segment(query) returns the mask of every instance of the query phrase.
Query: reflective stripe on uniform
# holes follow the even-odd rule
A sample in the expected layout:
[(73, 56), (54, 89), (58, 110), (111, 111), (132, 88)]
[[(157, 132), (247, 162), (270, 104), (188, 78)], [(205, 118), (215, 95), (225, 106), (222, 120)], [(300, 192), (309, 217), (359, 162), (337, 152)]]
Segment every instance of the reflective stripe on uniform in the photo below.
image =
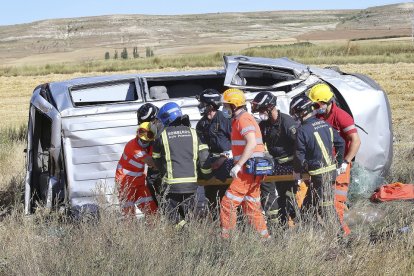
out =
[(137, 168), (143, 168), (144, 166), (144, 164), (134, 161), (135, 160), (130, 159), (128, 162), (128, 163)]
[(153, 152), (152, 155), (153, 158), (161, 158), (161, 154), (159, 153)]
[(172, 173), (172, 169), (171, 156), (170, 151), (169, 144), (166, 131), (164, 131), (161, 136), (162, 136), (162, 141), (164, 146), (165, 152), (165, 157), (167, 168), (167, 173), (166, 177), (167, 179), (171, 179), (173, 175)]
[[(232, 140), (231, 143), (232, 145), (237, 146), (242, 146), (247, 144), (246, 140)], [(256, 143), (259, 144), (263, 144), (263, 142), (262, 138), (256, 138)]]
[(344, 132), (345, 133), (351, 130), (356, 128), (354, 124), (352, 125), (351, 125), (341, 130)]
[[(192, 134), (193, 148), (193, 154), (194, 174), (195, 178), (197, 178), (197, 166), (198, 154), (198, 150), (202, 150), (197, 148), (200, 146), (204, 146), (202, 145), (198, 145), (198, 138), (197, 134), (195, 130), (190, 128), (191, 134)], [(205, 145), (207, 148), (207, 149), (209, 148)]]
[(332, 165), (331, 165), (327, 167), (320, 168), (316, 170), (309, 171), (308, 173), (312, 176), (313, 175), (317, 175), (325, 173), (332, 171), (336, 169), (336, 165), (334, 164)]
[[(255, 157), (264, 157), (264, 153), (262, 152), (254, 152), (250, 157), (250, 158)], [(235, 161), (239, 161), (241, 157), (241, 155), (236, 155), (238, 156), (234, 156), (233, 159)]]
[(137, 206), (138, 205), (143, 204), (143, 203), (147, 203), (153, 201), (153, 198), (151, 197), (143, 197), (141, 198), (140, 198), (135, 202)]
[(242, 129), (241, 129), (240, 133), (243, 137), (245, 134), (246, 133), (250, 131), (255, 131), (256, 128), (254, 128), (256, 127), (251, 125), (246, 127)]
[(126, 175), (136, 177), (142, 176), (144, 174), (141, 172), (137, 172), (131, 171), (124, 169), (123, 168), (123, 173)]
[(123, 202), (120, 204), (121, 208), (127, 208), (135, 206), (135, 202), (130, 201), (127, 201)]
[(204, 144), (200, 144), (198, 148), (199, 151), (206, 149), (208, 150), (208, 146)]
[(244, 140), (232, 140), (231, 143), (233, 145), (240, 146), (242, 145), (246, 145), (246, 141)]
[(244, 200), (256, 203), (260, 203), (260, 197), (256, 198), (250, 197), (251, 196), (246, 196), (245, 195)]
[(117, 171), (118, 170), (123, 168), (121, 164), (118, 163), (117, 167)]
[(147, 153), (144, 151), (140, 151), (138, 152), (133, 156), (137, 159), (142, 157)]
[(348, 192), (347, 194), (347, 191), (339, 190), (340, 189), (336, 189), (335, 188), (334, 193), (338, 195), (347, 196)]
[(164, 183), (170, 184), (187, 183), (193, 183), (197, 182), (197, 177), (178, 178), (169, 178), (165, 177), (162, 179), (166, 182)]
[(122, 156), (124, 160), (127, 160), (128, 157), (127, 156), (124, 152), (122, 155)]
[(200, 168), (200, 171), (204, 174), (208, 174), (212, 173), (212, 169), (210, 168), (211, 169), (206, 169)]
[(334, 140), (333, 129), (331, 128), (329, 128), (330, 131), (331, 141), (333, 144)]
[(180, 222), (176, 224), (175, 228), (178, 229), (180, 229), (184, 227), (187, 223), (185, 220), (181, 220)]
[(241, 202), (245, 199), (244, 198), (236, 196), (232, 194), (228, 191), (226, 191), (225, 196), (232, 200), (239, 202)]
[(294, 158), (294, 156), (289, 156), (287, 157), (280, 158), (275, 160), (277, 160), (279, 164), (282, 164), (293, 160)]
[(329, 156), (325, 146), (324, 145), (322, 140), (318, 132), (314, 132), (314, 135), (321, 150), (324, 158), (327, 165), (330, 165), (331, 163), (331, 158)]
[(268, 231), (266, 230), (262, 230), (260, 233), (261, 236), (264, 236), (268, 235)]

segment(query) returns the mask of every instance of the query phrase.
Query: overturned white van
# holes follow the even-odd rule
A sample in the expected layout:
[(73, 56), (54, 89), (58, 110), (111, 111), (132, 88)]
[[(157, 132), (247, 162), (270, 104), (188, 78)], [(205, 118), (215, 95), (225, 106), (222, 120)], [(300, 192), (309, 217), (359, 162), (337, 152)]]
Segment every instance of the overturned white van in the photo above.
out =
[(361, 146), (355, 161), (366, 169), (378, 175), (386, 175), (392, 160), (392, 125), (390, 108), (386, 94), (376, 82), (364, 75), (343, 73), (337, 68), (316, 68), (297, 63), (285, 58), (275, 59), (240, 56), (224, 56), (224, 69), (218, 70), (119, 75), (79, 78), (61, 82), (53, 82), (40, 85), (34, 90), (30, 105), (27, 139), (27, 161), (25, 185), (25, 213), (30, 214), (39, 204), (49, 208), (63, 207), (68, 210), (77, 210), (86, 206), (98, 206), (98, 200), (108, 205), (117, 204), (114, 182), (115, 169), (126, 142), (134, 137), (137, 125), (136, 111), (144, 102), (152, 102), (158, 106), (173, 100), (182, 107), (184, 113), (189, 115), (193, 126), (200, 119), (195, 96), (207, 88), (214, 88), (222, 92), (228, 87), (236, 87), (244, 90), (248, 99), (253, 99), (257, 92), (265, 90), (273, 92), (278, 98), (278, 108), (287, 113), (291, 99), (305, 91), (316, 82), (323, 80), (332, 87), (339, 105), (353, 116), (356, 123), (360, 128)]

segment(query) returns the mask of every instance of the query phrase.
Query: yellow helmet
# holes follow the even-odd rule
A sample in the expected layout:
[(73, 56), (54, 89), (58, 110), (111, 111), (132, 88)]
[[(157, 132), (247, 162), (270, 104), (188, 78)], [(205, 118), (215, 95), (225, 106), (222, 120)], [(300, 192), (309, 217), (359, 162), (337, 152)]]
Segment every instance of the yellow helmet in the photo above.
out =
[(155, 138), (154, 132), (151, 129), (151, 123), (149, 122), (144, 122), (140, 124), (138, 129), (137, 134), (140, 139), (144, 141), (153, 141)]
[(237, 107), (240, 107), (246, 105), (246, 99), (243, 91), (233, 88), (231, 88), (224, 91), (223, 96), (222, 102), (226, 104), (231, 104)]
[(309, 91), (308, 97), (314, 102), (322, 102), (329, 103), (333, 97), (334, 95), (330, 88), (327, 84), (323, 83), (319, 84), (318, 84), (312, 87)]

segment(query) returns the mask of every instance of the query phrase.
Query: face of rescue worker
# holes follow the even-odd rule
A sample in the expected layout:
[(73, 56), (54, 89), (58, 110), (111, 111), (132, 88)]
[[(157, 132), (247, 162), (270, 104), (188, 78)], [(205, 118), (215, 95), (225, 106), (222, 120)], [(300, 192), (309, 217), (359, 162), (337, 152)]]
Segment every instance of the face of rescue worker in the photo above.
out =
[(229, 119), (232, 118), (233, 114), (233, 112), (230, 105), (228, 104), (223, 104), (223, 108), (222, 112), (224, 117)]
[(323, 115), (327, 113), (327, 104), (323, 102), (318, 102), (316, 105), (317, 111), (316, 109), (317, 114), (321, 114)]

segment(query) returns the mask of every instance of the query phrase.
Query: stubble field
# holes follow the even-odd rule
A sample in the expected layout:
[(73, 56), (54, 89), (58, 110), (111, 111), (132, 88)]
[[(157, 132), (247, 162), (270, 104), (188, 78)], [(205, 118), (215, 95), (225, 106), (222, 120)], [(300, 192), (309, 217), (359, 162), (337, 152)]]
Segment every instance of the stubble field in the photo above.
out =
[[(238, 232), (234, 239), (224, 242), (218, 239), (217, 225), (204, 222), (194, 223), (185, 231), (179, 233), (161, 221), (149, 226), (141, 223), (119, 222), (113, 214), (104, 214), (98, 223), (70, 223), (61, 218), (40, 212), (28, 218), (23, 215), (21, 196), (24, 174), (24, 141), (21, 127), (26, 124), (31, 93), (38, 84), (88, 75), (78, 73), (74, 74), (54, 74), (39, 76), (0, 77), (0, 249), (0, 275), (53, 275), (58, 273), (69, 274), (157, 274), (178, 275), (199, 274), (207, 275), (250, 274), (263, 274), (348, 275), (352, 274), (369, 275), (412, 275), (414, 271), (414, 240), (413, 207), (411, 203), (402, 204), (372, 205), (366, 202), (357, 202), (350, 209), (377, 210), (389, 215), (375, 223), (353, 224), (354, 233), (349, 240), (342, 241), (337, 238), (338, 233), (334, 227), (301, 224), (294, 230), (275, 229), (273, 239), (265, 243), (260, 242), (250, 231)], [(414, 182), (414, 91), (414, 63), (398, 63), (394, 64), (349, 64), (340, 66), (343, 71), (367, 74), (379, 83), (387, 93), (391, 105), (394, 127), (394, 161), (388, 181)], [(398, 230), (408, 225), (408, 234)], [(96, 76), (103, 73), (89, 73)]]

